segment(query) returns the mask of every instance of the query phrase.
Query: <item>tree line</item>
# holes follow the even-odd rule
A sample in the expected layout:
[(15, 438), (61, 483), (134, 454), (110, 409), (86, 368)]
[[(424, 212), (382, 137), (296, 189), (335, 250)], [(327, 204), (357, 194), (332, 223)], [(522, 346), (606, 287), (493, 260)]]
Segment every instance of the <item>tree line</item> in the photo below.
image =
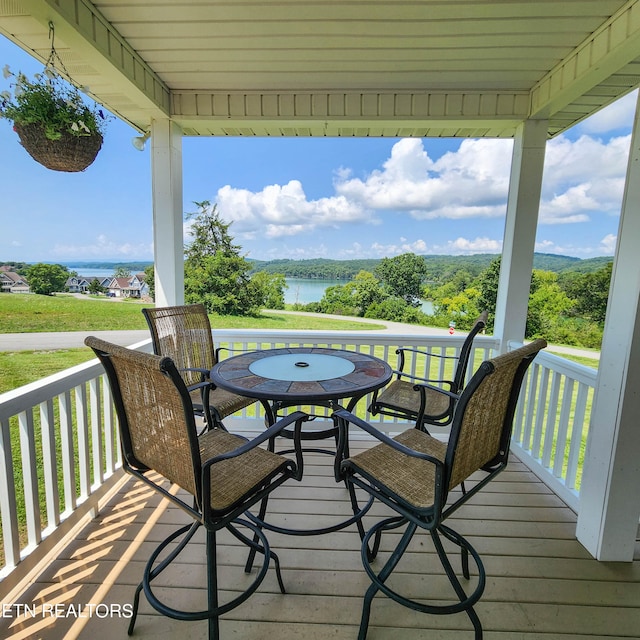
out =
[[(307, 259), (303, 260), (281, 259), (266, 261), (249, 260), (252, 272), (264, 271), (268, 273), (278, 273), (290, 278), (337, 280), (351, 280), (361, 271), (373, 272), (380, 263), (381, 259), (340, 260), (324, 259)], [(487, 268), (496, 255), (492, 254), (456, 255), (427, 255), (421, 256), (427, 266), (424, 277), (426, 283), (443, 283), (455, 276), (457, 272), (463, 270), (476, 277)], [(612, 257), (600, 257), (588, 259), (580, 259), (575, 257), (541, 253), (535, 253), (533, 267), (536, 269), (561, 273), (577, 271), (586, 273), (598, 270), (611, 261)]]
[[(293, 305), (293, 309), (446, 327), (453, 323), (461, 330), (469, 329), (480, 312), (486, 309), (489, 313), (488, 332), (493, 329), (501, 258), (492, 254), (468, 256), (420, 256), (410, 253), (379, 260), (344, 261), (318, 260), (301, 261), (281, 260), (264, 263), (248, 260), (241, 255), (241, 246), (235, 243), (229, 229), (231, 225), (220, 218), (215, 205), (204, 201), (195, 203), (197, 210), (186, 215), (190, 222), (190, 241), (184, 246), (185, 302), (203, 302), (211, 314), (256, 316), (263, 308), (284, 309), (285, 277), (314, 277), (326, 279), (344, 279), (346, 283), (328, 287), (320, 302)], [(530, 290), (526, 330), (526, 338), (543, 337), (552, 342), (600, 348), (612, 269), (612, 258), (581, 259), (549, 254), (535, 254)], [(33, 292), (48, 293), (62, 290), (70, 273), (65, 266), (40, 264), (25, 268)], [(152, 298), (154, 293), (154, 272), (152, 264), (144, 270)], [(421, 310), (422, 300), (431, 300), (434, 313), (428, 314)]]
[[(383, 258), (373, 272), (361, 271), (350, 282), (328, 288), (320, 302), (296, 306), (301, 310), (348, 315), (433, 326), (448, 326), (452, 323), (459, 329), (469, 329), (478, 315), (484, 310), (489, 312), (488, 332), (492, 332), (496, 306), (501, 258), (494, 256), (488, 266), (476, 275), (464, 267), (450, 272), (442, 281), (425, 284), (428, 268), (421, 256), (409, 253), (391, 258)], [(612, 260), (602, 261), (603, 266), (595, 271), (566, 270), (561, 273), (539, 269), (533, 269), (529, 297), (525, 338), (543, 337), (549, 341), (587, 347), (599, 348), (601, 343), (612, 270)], [(420, 308), (422, 299), (431, 300), (434, 310), (432, 314), (424, 313)]]

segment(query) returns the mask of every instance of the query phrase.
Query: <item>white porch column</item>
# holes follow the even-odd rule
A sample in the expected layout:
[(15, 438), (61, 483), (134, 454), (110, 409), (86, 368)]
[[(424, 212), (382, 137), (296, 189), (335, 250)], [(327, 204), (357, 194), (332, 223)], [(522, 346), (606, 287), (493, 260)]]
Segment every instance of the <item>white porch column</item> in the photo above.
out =
[(638, 244), (640, 237), (640, 101), (636, 111), (609, 298), (600, 360), (582, 481), (577, 531), (578, 540), (599, 560), (616, 561), (632, 561), (640, 513), (640, 272), (638, 266)]
[(180, 305), (184, 303), (183, 213), (182, 170), (182, 130), (169, 119), (152, 120), (151, 140), (152, 150), (153, 227), (155, 276), (155, 300), (156, 306)]
[(514, 143), (498, 291), (494, 328), (494, 335), (501, 339), (501, 350), (506, 350), (507, 343), (512, 340), (522, 341), (525, 334), (526, 320), (541, 189), (547, 131), (547, 120), (527, 120), (519, 127)]

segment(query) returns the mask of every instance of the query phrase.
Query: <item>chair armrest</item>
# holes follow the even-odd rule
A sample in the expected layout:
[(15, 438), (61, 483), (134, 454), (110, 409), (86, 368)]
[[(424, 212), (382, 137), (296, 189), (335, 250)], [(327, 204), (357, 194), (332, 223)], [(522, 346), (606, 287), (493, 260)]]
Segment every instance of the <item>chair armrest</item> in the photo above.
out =
[(405, 353), (412, 353), (432, 358), (451, 359), (456, 360), (460, 357), (434, 353), (426, 349), (411, 348), (399, 347), (396, 351), (398, 358), (398, 370), (402, 373), (404, 368), (405, 358)]
[(185, 372), (199, 372), (203, 381), (208, 379), (210, 374), (210, 370), (205, 368), (193, 367), (185, 367), (178, 370), (180, 373)]
[[(444, 466), (443, 462), (428, 454), (421, 453), (410, 448), (398, 442), (358, 417), (344, 409), (339, 409), (332, 414), (338, 419), (338, 428), (345, 431), (349, 423), (353, 424), (375, 437), (379, 441), (402, 453), (412, 457), (421, 459), (434, 464), (437, 468), (442, 469)], [(341, 433), (340, 437), (343, 442), (347, 442), (347, 433)]]
[(228, 347), (216, 347), (215, 350), (215, 358), (216, 362), (220, 362), (220, 353), (224, 351), (233, 354), (237, 352), (242, 353), (246, 353), (251, 351), (251, 349), (235, 349)]
[(432, 383), (447, 384), (451, 387), (453, 387), (453, 381), (444, 379), (430, 379), (412, 375), (407, 373), (402, 372), (401, 369), (393, 372), (397, 377), (399, 379), (406, 379), (409, 381), (417, 381), (416, 384), (425, 384), (433, 386)]

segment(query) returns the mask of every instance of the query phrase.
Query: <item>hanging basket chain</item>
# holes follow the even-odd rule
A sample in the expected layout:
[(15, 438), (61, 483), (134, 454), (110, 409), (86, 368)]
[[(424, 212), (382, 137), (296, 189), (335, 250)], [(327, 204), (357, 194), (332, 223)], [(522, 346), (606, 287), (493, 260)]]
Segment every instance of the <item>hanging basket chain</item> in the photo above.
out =
[[(77, 89), (80, 89), (69, 73), (62, 59), (55, 48), (55, 29), (54, 24), (51, 20), (48, 25), (49, 27), (49, 38), (51, 41), (51, 49), (48, 57), (45, 63), (45, 74), (48, 70), (55, 76), (62, 76), (72, 85)], [(47, 74), (50, 79), (53, 78)], [(55, 66), (57, 62), (58, 67)]]
[[(77, 172), (82, 171), (92, 164), (102, 145), (103, 137), (99, 131), (78, 135), (66, 130), (61, 130), (56, 140), (47, 137), (42, 126), (38, 124), (21, 124), (15, 123), (14, 127), (20, 138), (21, 143), (27, 152), (38, 162), (49, 169), (66, 172)], [(55, 91), (67, 81), (72, 88), (72, 92), (67, 93), (72, 101), (80, 103), (79, 87), (72, 79), (63, 61), (55, 48), (55, 31), (53, 22), (49, 22), (49, 37), (51, 41), (51, 49), (45, 64), (44, 74), (48, 85)], [(79, 119), (77, 123), (73, 124), (77, 131), (82, 128), (89, 132), (83, 120)], [(98, 111), (99, 116), (103, 118), (102, 112)]]

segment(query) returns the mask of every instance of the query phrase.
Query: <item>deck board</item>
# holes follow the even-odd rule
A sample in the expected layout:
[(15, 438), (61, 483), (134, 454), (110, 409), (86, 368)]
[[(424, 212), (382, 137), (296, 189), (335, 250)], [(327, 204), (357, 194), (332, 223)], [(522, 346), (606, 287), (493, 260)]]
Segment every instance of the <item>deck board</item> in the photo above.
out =
[[(640, 634), (640, 563), (605, 563), (594, 561), (575, 539), (576, 515), (515, 457), (506, 471), (449, 519), (450, 524), (469, 539), (482, 556), (487, 572), (487, 588), (477, 608), (487, 640), (587, 640), (637, 638)], [(108, 506), (51, 563), (15, 602), (31, 606), (60, 604), (67, 613), (69, 605), (98, 604), (111, 605), (109, 618), (94, 614), (58, 616), (42, 615), (0, 618), (0, 637), (15, 640), (26, 638), (101, 640), (126, 637), (128, 619), (113, 613), (130, 603), (146, 560), (156, 544), (189, 517), (179, 509), (168, 506), (149, 488), (130, 479)], [(369, 583), (361, 565), (359, 537), (353, 527), (321, 536), (293, 537), (272, 533), (268, 536), (281, 561), (287, 594), (280, 594), (273, 570), (250, 600), (224, 616), (221, 626), (222, 637), (255, 640), (276, 636), (281, 640), (344, 640), (357, 638), (362, 596)], [(303, 483), (283, 486), (272, 497), (269, 512), (272, 519), (292, 526), (313, 527), (338, 520), (349, 513), (348, 492), (333, 481), (330, 456), (309, 454)], [(374, 603), (368, 640), (449, 640), (474, 637), (467, 615), (433, 616), (410, 611), (378, 594)], [(392, 581), (409, 596), (447, 601), (449, 589), (426, 534), (417, 536)], [(204, 538), (199, 534), (169, 570), (158, 579), (158, 592), (170, 595), (174, 603), (190, 607), (205, 600)], [(207, 622), (178, 622), (156, 614), (143, 597), (134, 637), (142, 640), (162, 638), (205, 639)], [(247, 551), (231, 536), (220, 534), (220, 578), (222, 599), (231, 597), (250, 580), (242, 570)], [(383, 505), (375, 505), (366, 517), (370, 523), (388, 512)], [(381, 555), (388, 551), (397, 532), (383, 541)]]

